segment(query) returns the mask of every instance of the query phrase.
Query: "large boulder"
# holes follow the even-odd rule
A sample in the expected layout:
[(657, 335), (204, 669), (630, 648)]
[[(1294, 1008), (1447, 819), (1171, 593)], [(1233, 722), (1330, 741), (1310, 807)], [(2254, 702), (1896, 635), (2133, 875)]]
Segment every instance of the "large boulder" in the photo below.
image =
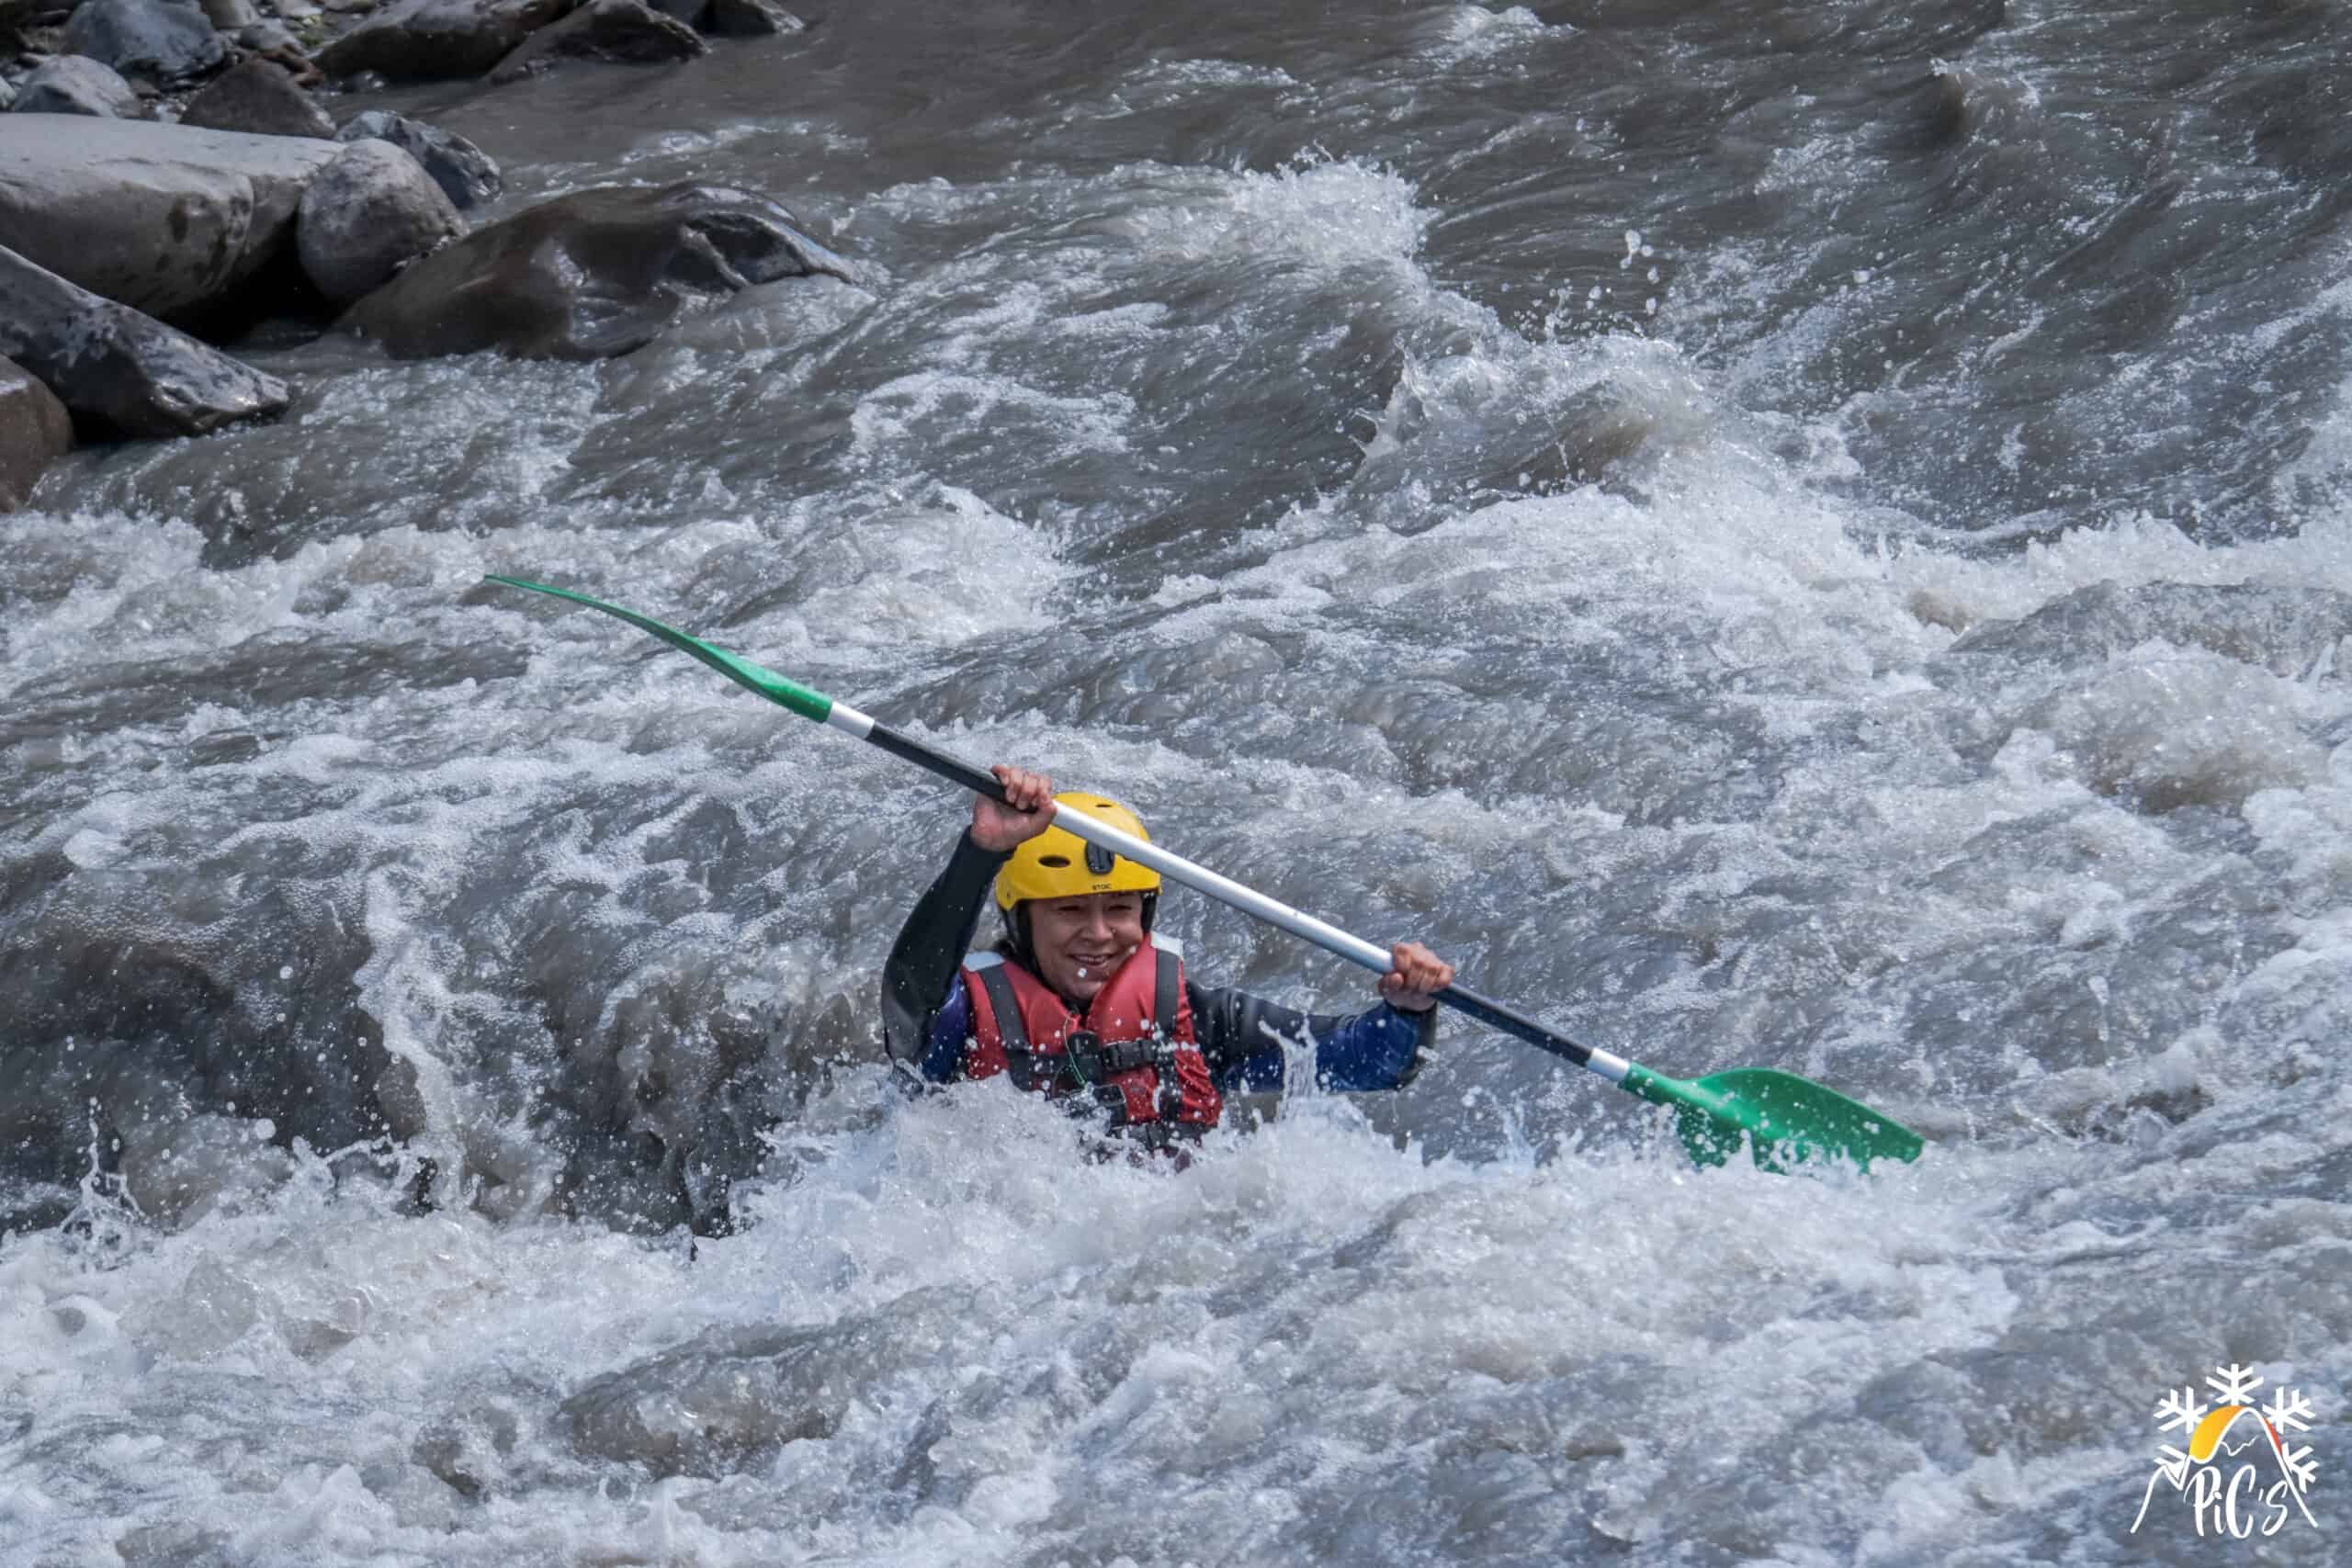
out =
[(74, 115), (97, 118), (137, 118), (144, 115), (143, 102), (130, 84), (111, 67), (85, 56), (70, 54), (51, 58), (26, 77), (19, 86), (12, 113)]
[(90, 292), (0, 246), (0, 352), (44, 382), (78, 420), (105, 434), (163, 436), (204, 434), (232, 421), (280, 412), (288, 401), (285, 384), (240, 363), (147, 316)]
[(775, 0), (710, 0), (705, 14), (696, 23), (704, 31), (721, 37), (752, 37), (795, 33), (804, 30), (807, 23)]
[(656, 9), (707, 34), (729, 37), (767, 36), (800, 32), (807, 25), (776, 0), (653, 0)]
[(390, 111), (368, 110), (354, 117), (336, 132), (337, 140), (346, 141), (372, 139), (390, 142), (414, 158), (460, 211), (481, 205), (497, 196), (503, 186), (498, 166), (471, 141), (440, 129)]
[(19, 509), (49, 464), (70, 449), (73, 443), (71, 419), (65, 408), (40, 380), (8, 359), (0, 358), (0, 513)]
[(297, 206), (311, 177), (342, 150), (333, 141), (278, 136), (256, 136), (158, 123), (12, 113), (0, 118), (0, 243), (85, 288), (155, 316), (183, 315), (220, 302), (290, 243)]
[(665, 63), (707, 54), (708, 47), (692, 27), (653, 9), (639, 0), (591, 0), (570, 16), (532, 34), (492, 71), (492, 83), (511, 82), (570, 61), (590, 61), (621, 63)]
[(73, 10), (62, 37), (66, 50), (101, 61), (127, 76), (141, 77), (162, 85), (179, 85), (200, 77), (220, 67), (228, 59), (228, 46), (200, 8), (173, 0), (85, 0)]
[(798, 231), (790, 212), (766, 197), (738, 189), (688, 183), (662, 188), (598, 187), (541, 204), (440, 250), (356, 305), (342, 323), (403, 358), (499, 349), (516, 356), (585, 359), (624, 354), (649, 341), (689, 304), (780, 278), (822, 273), (854, 282), (848, 265)]
[(335, 130), (333, 120), (298, 84), (285, 66), (254, 56), (222, 73), (187, 100), (179, 123), (187, 127), (267, 135), (334, 139)]
[(390, 280), (402, 266), (463, 231), (463, 223), (442, 189), (413, 157), (391, 142), (369, 139), (345, 143), (338, 156), (313, 178), (300, 203), (297, 231), (298, 251), (303, 270), (322, 295), (337, 305), (349, 305)]
[(398, 4), (379, 11), (327, 46), (316, 58), (321, 68), (332, 75), (344, 76), (371, 71), (396, 81), (477, 76), (488, 71), (533, 32), (569, 13), (573, 0), (399, 0)]

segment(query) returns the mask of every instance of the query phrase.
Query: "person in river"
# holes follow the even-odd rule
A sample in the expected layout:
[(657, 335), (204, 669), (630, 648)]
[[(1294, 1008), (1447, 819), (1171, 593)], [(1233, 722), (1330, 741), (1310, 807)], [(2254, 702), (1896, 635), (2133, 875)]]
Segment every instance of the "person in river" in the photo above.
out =
[[(1008, 1075), (1017, 1087), (1100, 1112), (1110, 1126), (1154, 1149), (1198, 1137), (1218, 1123), (1226, 1096), (1282, 1089), (1290, 1059), (1284, 1045), (1311, 1039), (1317, 1085), (1340, 1091), (1400, 1089), (1419, 1072), (1435, 1032), (1434, 994), (1452, 983), (1453, 969), (1419, 942), (1395, 943), (1375, 1007), (1347, 1018), (1303, 1014), (1233, 989), (1204, 989), (1185, 975), (1177, 942), (1153, 933), (1161, 880), (1157, 871), (1089, 845), (1052, 823), (1057, 804), (1066, 803), (1146, 840), (1136, 817), (1114, 800), (1080, 791), (1056, 795), (1046, 775), (1002, 765), (991, 769), (1008, 796), (1004, 805), (981, 797), (946, 867), (917, 902), (891, 951), (883, 976), (886, 1045), (896, 1063), (932, 1085)], [(1004, 931), (990, 951), (968, 952), (991, 888)]]

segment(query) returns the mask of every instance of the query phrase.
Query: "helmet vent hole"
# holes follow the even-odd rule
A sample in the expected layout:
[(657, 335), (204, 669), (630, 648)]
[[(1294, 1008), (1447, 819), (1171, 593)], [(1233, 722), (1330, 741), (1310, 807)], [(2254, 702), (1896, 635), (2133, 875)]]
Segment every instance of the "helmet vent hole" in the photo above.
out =
[(1069, 867), (1071, 863), (1068, 856), (1057, 855), (1041, 856), (1038, 863), (1048, 868), (1061, 869)]

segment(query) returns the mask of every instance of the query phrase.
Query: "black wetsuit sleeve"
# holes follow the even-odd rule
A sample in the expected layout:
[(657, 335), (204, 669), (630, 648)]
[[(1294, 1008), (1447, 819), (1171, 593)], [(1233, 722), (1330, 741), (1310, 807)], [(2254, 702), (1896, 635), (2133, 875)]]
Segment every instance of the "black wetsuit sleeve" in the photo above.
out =
[(892, 948), (882, 975), (885, 1045), (894, 1058), (910, 1066), (919, 1066), (938, 1012), (947, 1000), (965, 955), (969, 953), (996, 874), (1010, 855), (980, 848), (967, 832), (960, 836), (948, 864), (916, 902)]

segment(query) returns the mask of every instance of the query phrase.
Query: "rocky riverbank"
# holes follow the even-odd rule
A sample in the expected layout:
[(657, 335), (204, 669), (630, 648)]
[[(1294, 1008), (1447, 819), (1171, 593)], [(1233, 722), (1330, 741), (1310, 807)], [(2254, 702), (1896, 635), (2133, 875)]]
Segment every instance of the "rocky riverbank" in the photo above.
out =
[(235, 344), (266, 322), (272, 333), (350, 331), (402, 357), (494, 350), (523, 356), (588, 358), (629, 353), (696, 302), (791, 276), (851, 276), (849, 265), (800, 232), (791, 212), (758, 191), (695, 184), (591, 188), (485, 222), (502, 186), (492, 153), (441, 128), (382, 109), (338, 109), (347, 92), (402, 81), (483, 77), (504, 83), (583, 62), (657, 66), (707, 53), (711, 39), (799, 32), (804, 23), (772, 0), (0, 0), (0, 511), (23, 504), (44, 468), (73, 443), (197, 435), (288, 408), (289, 388), (233, 356)]

